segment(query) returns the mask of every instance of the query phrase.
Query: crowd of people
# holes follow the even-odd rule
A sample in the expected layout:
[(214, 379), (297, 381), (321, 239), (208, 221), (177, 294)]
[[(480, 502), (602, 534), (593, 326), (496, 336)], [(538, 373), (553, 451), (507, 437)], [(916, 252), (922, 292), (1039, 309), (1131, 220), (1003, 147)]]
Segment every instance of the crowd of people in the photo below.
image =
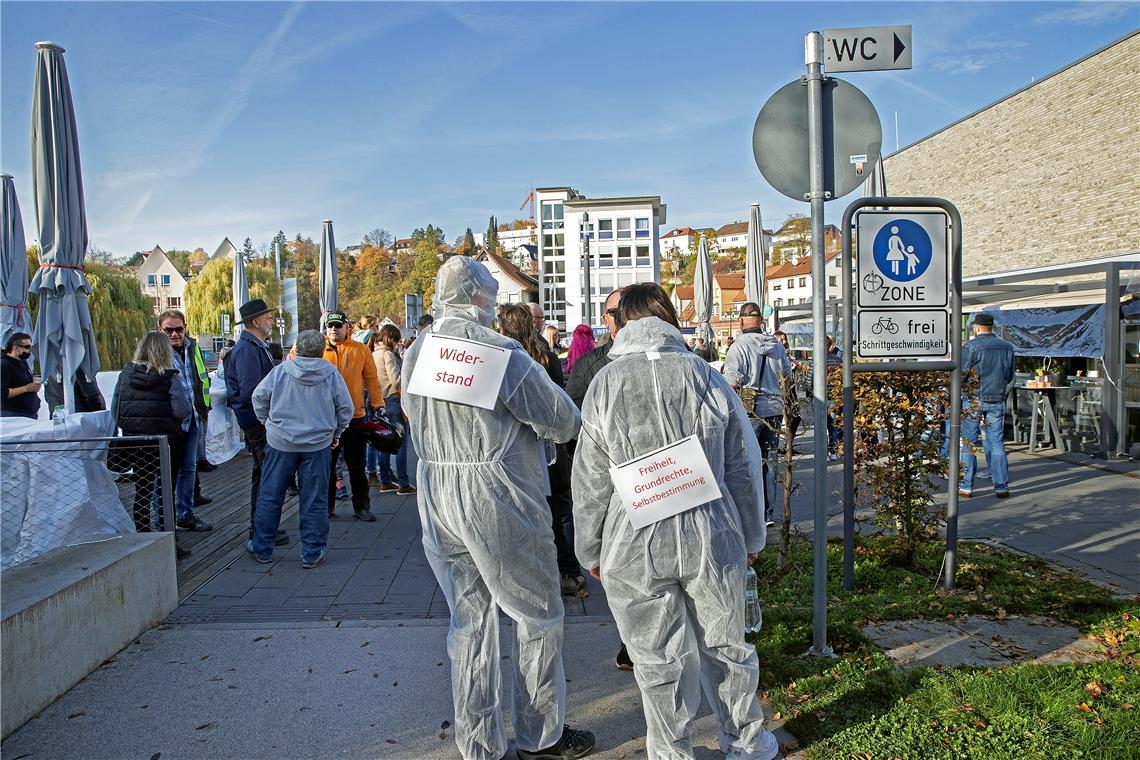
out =
[[(269, 340), (274, 310), (259, 298), (240, 306), (241, 335), (226, 348), (217, 371), (226, 391), (221, 398), (239, 425), (251, 463), (248, 555), (268, 564), (276, 547), (290, 543), (280, 517), (289, 489), (298, 491), (301, 567), (316, 568), (328, 555), (329, 520), (336, 514), (339, 480), (346, 480), (355, 519), (372, 523), (371, 492), (417, 494), (424, 551), (451, 610), (449, 652), (458, 747), (465, 758), (502, 758), (507, 748), (500, 711), (499, 609), (514, 620), (512, 719), (519, 758), (576, 758), (593, 751), (594, 735), (565, 725), (566, 685), (562, 661), (563, 595), (585, 595), (587, 574), (602, 582), (623, 643), (615, 664), (633, 672), (642, 696), (650, 757), (692, 758), (692, 727), (703, 691), (713, 708), (722, 750), (731, 757), (771, 760), (779, 751), (757, 701), (758, 665), (755, 648), (745, 641), (744, 583), (747, 569), (764, 547), (771, 520), (766, 459), (780, 432), (794, 437), (798, 419), (785, 402), (784, 378), (794, 372), (786, 335), (765, 331), (759, 304), (741, 307), (741, 326), (718, 369), (713, 346), (686, 344), (673, 305), (657, 283), (642, 283), (612, 291), (604, 303), (602, 340), (582, 324), (565, 341), (536, 304), (497, 304), (497, 284), (482, 263), (456, 256), (439, 268), (434, 297), (435, 319), (426, 314), (417, 327), (427, 339), (407, 340), (395, 326), (333, 310), (323, 316), (324, 331), (303, 330), (287, 354)], [(177, 532), (212, 530), (193, 510), (204, 503), (197, 474), (212, 400), (202, 349), (188, 333), (184, 314), (174, 309), (163, 312), (120, 375), (110, 408), (123, 434), (167, 437)], [(1000, 431), (1004, 389), (1012, 377), (1012, 349), (991, 334), (992, 320), (980, 315), (963, 363), (981, 375), (981, 420), (962, 425), (965, 439), (981, 446), (981, 428), (998, 495), (1009, 495)], [(8, 340), (3, 358), (4, 412), (35, 416), (40, 382), (26, 368), (31, 339), (19, 332)], [(133, 453), (134, 517), (137, 530), (164, 529), (157, 504), (156, 448), (140, 447)], [(454, 382), (475, 389), (490, 383), (490, 400), (433, 390), (426, 380), (444, 356), (460, 356), (472, 373)], [(377, 418), (403, 432), (399, 451), (382, 453), (367, 444)], [(967, 458), (961, 494), (969, 497), (975, 470), (972, 452)], [(500, 353), (494, 370), (471, 347)], [(407, 462), (411, 444), (419, 459), (414, 479)], [(840, 361), (832, 340), (828, 363)]]

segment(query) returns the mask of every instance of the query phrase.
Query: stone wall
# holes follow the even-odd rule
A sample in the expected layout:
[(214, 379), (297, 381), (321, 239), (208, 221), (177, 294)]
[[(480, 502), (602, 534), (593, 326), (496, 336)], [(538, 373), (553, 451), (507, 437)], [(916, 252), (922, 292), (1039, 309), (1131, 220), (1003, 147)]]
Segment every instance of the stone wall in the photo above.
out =
[(953, 201), (963, 216), (963, 273), (967, 276), (1051, 265), (1140, 251), (1140, 74), (1140, 32), (989, 107), (889, 157), (884, 164), (888, 193), (893, 196), (933, 195)]

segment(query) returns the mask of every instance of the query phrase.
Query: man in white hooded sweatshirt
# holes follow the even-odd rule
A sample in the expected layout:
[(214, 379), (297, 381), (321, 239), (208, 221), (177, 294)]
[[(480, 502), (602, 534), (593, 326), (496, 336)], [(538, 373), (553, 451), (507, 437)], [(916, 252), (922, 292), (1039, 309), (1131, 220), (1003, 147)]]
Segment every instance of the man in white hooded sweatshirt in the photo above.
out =
[[(523, 760), (567, 760), (588, 755), (594, 747), (594, 735), (565, 727), (565, 679), (561, 654), (564, 611), (545, 485), (547, 469), (542, 439), (564, 444), (577, 433), (581, 417), (571, 399), (516, 342), (489, 329), (496, 310), (497, 283), (482, 264), (459, 255), (448, 260), (438, 271), (434, 297), (435, 321), (406, 352), (403, 368), (404, 406), (418, 458), (418, 499), (425, 553), (452, 612), (447, 646), (451, 662), (457, 745), (466, 760), (500, 760), (508, 750), (501, 719), (498, 607), (515, 621), (516, 653), (509, 663), (513, 671), (513, 720), (517, 756)], [(490, 408), (456, 399), (446, 400), (418, 392), (435, 377), (460, 375), (474, 387), (480, 365), (473, 356), (506, 353), (504, 369)], [(440, 367), (446, 350), (471, 362), (455, 364), (455, 375)], [(415, 375), (422, 361), (426, 377)]]
[(764, 729), (763, 716), (756, 694), (759, 672), (755, 648), (744, 640), (744, 587), (747, 565), (766, 544), (759, 448), (740, 400), (723, 377), (686, 347), (670, 299), (656, 283), (641, 283), (623, 290), (617, 315), (619, 329), (608, 365), (592, 381), (585, 396), (574, 466), (573, 492), (577, 558), (601, 583), (633, 664), (647, 725), (647, 754), (655, 760), (693, 759), (692, 728), (703, 687), (718, 723), (721, 749), (733, 759), (771, 760), (780, 754), (774, 735)]

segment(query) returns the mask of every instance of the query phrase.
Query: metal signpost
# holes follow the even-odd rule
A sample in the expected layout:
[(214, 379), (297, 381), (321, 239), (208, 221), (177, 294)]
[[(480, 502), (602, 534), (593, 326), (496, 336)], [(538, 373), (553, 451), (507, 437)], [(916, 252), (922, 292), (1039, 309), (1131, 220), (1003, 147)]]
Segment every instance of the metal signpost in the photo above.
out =
[[(844, 351), (843, 372), (844, 589), (854, 589), (854, 464), (853, 453), (855, 404), (853, 383), (855, 372), (950, 371), (950, 443), (946, 523), (945, 588), (954, 589), (956, 571), (961, 402), (961, 262), (962, 220), (955, 206), (945, 199), (925, 197), (870, 198), (862, 198), (849, 205), (843, 216), (842, 291), (849, 296), (854, 285), (858, 296), (843, 298)], [(853, 280), (851, 258), (852, 228), (858, 231), (858, 274)], [(861, 358), (887, 360), (855, 363), (853, 351)], [(853, 330), (856, 316), (859, 322), (857, 340)]]

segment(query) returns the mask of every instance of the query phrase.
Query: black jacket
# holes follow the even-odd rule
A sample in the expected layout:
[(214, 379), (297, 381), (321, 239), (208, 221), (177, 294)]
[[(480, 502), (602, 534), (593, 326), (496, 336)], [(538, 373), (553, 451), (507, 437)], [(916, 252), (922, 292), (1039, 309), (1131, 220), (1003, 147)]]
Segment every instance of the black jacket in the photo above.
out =
[(579, 358), (575, 363), (566, 384), (566, 391), (577, 406), (581, 409), (588, 387), (593, 378), (610, 362), (608, 356), (614, 342), (610, 340)]
[(181, 425), (182, 421), (189, 413), (188, 404), (179, 383), (177, 370), (171, 369), (161, 373), (132, 362), (126, 365), (119, 377), (113, 397), (112, 407), (118, 425), (125, 435), (156, 435), (179, 436), (184, 435)]
[(34, 378), (33, 374), (26, 361), (20, 360), (5, 354), (0, 359), (0, 394), (0, 412), (4, 417), (15, 416), (37, 419), (40, 405), (39, 395), (34, 393), (26, 393), (13, 397), (9, 397), (9, 390), (30, 384)]

